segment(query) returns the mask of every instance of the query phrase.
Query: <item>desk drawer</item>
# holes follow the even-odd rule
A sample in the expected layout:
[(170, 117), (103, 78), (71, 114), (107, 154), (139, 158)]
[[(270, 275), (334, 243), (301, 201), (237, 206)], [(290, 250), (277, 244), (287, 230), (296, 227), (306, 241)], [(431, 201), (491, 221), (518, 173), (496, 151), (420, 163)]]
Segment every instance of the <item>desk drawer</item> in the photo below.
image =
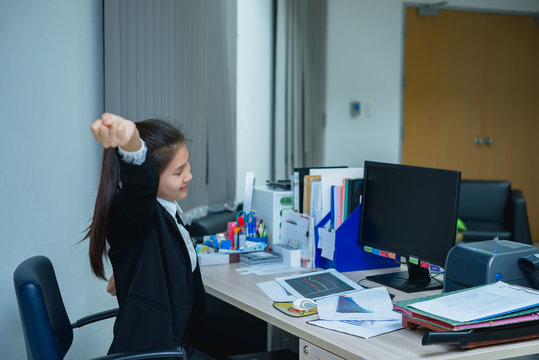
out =
[(344, 360), (344, 359), (326, 351), (317, 346), (310, 343), (300, 338), (299, 343), (299, 359), (302, 360)]

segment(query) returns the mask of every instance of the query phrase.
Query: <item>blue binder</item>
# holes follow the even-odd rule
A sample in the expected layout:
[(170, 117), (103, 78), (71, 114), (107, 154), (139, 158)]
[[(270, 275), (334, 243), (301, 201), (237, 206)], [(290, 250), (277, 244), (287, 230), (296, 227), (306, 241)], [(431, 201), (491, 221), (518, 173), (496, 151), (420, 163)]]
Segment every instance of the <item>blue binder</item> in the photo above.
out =
[(397, 261), (370, 253), (366, 253), (358, 243), (361, 204), (352, 213), (338, 228), (335, 235), (335, 250), (333, 260), (330, 260), (321, 256), (321, 249), (318, 249), (318, 228), (325, 226), (332, 216), (331, 212), (326, 215), (315, 227), (315, 266), (326, 269), (333, 268), (340, 272), (364, 270), (384, 268), (399, 267), (400, 265)]

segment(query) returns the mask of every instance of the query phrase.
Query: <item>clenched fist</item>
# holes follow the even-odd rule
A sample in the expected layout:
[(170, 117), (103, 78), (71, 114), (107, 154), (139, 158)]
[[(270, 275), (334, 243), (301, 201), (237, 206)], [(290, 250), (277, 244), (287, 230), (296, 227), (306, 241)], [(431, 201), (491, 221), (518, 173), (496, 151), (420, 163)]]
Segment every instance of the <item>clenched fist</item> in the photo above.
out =
[(91, 126), (91, 130), (95, 140), (101, 144), (105, 148), (121, 146), (124, 151), (137, 151), (141, 146), (141, 142), (139, 133), (134, 122), (113, 114), (108, 113), (104, 113), (101, 118), (95, 121)]

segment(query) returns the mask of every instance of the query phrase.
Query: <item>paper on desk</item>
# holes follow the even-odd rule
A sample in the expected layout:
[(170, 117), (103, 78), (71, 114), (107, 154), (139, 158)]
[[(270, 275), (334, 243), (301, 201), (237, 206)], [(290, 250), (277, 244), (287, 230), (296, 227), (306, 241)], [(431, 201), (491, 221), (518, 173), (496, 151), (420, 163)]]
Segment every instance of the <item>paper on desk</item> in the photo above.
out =
[(399, 320), (377, 321), (345, 320), (341, 321), (319, 320), (309, 321), (308, 323), (313, 325), (348, 334), (364, 338), (368, 338), (394, 331), (402, 328), (402, 320), (399, 314)]
[(318, 233), (319, 237), (318, 248), (322, 250), (320, 255), (330, 260), (334, 260), (335, 242), (335, 231), (331, 229), (327, 228), (318, 228)]
[(288, 267), (282, 263), (267, 263), (269, 264), (264, 264), (248, 265), (236, 269), (237, 272), (242, 275), (248, 274), (252, 274), (262, 270), (270, 270), (283, 268)]
[(498, 282), (443, 296), (433, 299), (410, 304), (409, 306), (425, 311), (434, 315), (461, 322), (480, 320), (499, 315), (537, 306), (539, 305), (539, 291), (498, 281)]
[(235, 269), (240, 275), (253, 274), (261, 276), (262, 275), (267, 275), (287, 273), (294, 272), (301, 272), (307, 269), (300, 267), (290, 267), (284, 264), (280, 263), (275, 264), (269, 263), (271, 264), (265, 264), (251, 265)]
[(282, 266), (280, 267), (260, 269), (259, 269), (253, 272), (253, 274), (260, 276), (267, 275), (282, 274), (294, 272), (300, 272), (305, 271), (305, 269), (300, 267), (294, 267)]
[(386, 288), (382, 287), (366, 289), (353, 292), (342, 295), (338, 295), (325, 298), (316, 301), (318, 309), (319, 318), (323, 320), (394, 320), (400, 318), (399, 314), (392, 311), (393, 306), (389, 295)]
[(289, 210), (287, 211), (283, 211), (281, 224), (281, 243), (291, 248), (299, 248), (301, 251), (301, 257), (305, 258), (308, 247), (309, 224), (310, 216)]
[(272, 301), (277, 302), (291, 302), (297, 298), (288, 292), (275, 280), (268, 281), (257, 283), (257, 285)]

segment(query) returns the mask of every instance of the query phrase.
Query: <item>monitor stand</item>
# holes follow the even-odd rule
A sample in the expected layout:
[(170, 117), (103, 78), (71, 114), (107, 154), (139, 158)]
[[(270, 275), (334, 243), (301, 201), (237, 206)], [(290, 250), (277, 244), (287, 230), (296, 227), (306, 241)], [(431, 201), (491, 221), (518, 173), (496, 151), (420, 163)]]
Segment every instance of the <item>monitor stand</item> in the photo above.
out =
[(414, 292), (438, 289), (442, 289), (443, 285), (441, 281), (431, 278), (429, 270), (413, 264), (408, 263), (408, 271), (375, 275), (365, 277), (369, 280), (409, 293)]

